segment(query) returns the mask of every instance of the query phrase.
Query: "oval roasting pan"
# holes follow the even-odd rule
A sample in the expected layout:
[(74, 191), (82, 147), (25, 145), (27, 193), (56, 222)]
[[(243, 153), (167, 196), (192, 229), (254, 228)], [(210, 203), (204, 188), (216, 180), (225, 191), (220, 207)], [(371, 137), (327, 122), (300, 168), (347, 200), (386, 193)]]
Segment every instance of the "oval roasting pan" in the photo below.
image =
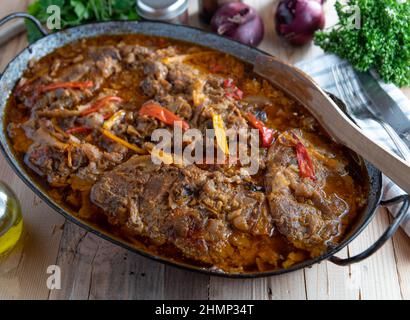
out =
[[(11, 61), (0, 78), (0, 113), (2, 117), (0, 124), (0, 148), (8, 162), (20, 178), (44, 201), (52, 208), (69, 220), (83, 228), (115, 244), (154, 260), (191, 270), (214, 275), (240, 278), (270, 276), (293, 271), (306, 267), (327, 259), (339, 265), (346, 265), (363, 260), (383, 245), (396, 231), (409, 206), (408, 196), (402, 196), (386, 201), (380, 201), (382, 184), (381, 172), (364, 160), (364, 166), (369, 179), (369, 188), (367, 206), (354, 225), (341, 243), (321, 256), (294, 265), (289, 268), (263, 272), (241, 273), (228, 273), (215, 269), (203, 268), (183, 262), (152, 254), (104, 231), (80, 219), (54, 200), (36, 183), (13, 153), (12, 148), (7, 136), (4, 120), (5, 108), (9, 97), (15, 85), (26, 69), (29, 61), (33, 59), (37, 60), (67, 44), (80, 39), (102, 35), (139, 34), (166, 37), (205, 46), (229, 54), (253, 65), (259, 55), (269, 55), (259, 50), (205, 31), (191, 27), (155, 22), (136, 22), (120, 21), (93, 23), (63, 30), (49, 35), (36, 19), (24, 13), (14, 13), (0, 20), (0, 26), (11, 19), (22, 17), (32, 20), (44, 37), (27, 47)], [(371, 247), (360, 254), (351, 258), (343, 259), (334, 256), (360, 233), (372, 219), (379, 205), (388, 205), (402, 202), (401, 210), (386, 231)], [(340, 106), (344, 105), (340, 101), (336, 101)]]

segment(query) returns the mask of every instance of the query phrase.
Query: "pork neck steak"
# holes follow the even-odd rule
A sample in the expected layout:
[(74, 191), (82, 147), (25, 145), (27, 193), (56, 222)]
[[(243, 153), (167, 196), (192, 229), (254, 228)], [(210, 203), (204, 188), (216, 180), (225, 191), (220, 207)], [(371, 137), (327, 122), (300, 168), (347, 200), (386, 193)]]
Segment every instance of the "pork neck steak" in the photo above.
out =
[(156, 165), (152, 163), (150, 156), (134, 156), (127, 161), (101, 177), (91, 190), (91, 201), (104, 211), (111, 223), (122, 226), (134, 234), (150, 238), (157, 245), (171, 243), (181, 250), (185, 256), (206, 263), (216, 264), (222, 262), (239, 266), (237, 245), (230, 242), (232, 234), (243, 233), (249, 236), (268, 235), (272, 233), (273, 227), (264, 194), (253, 190), (220, 172), (205, 171), (193, 165), (182, 168), (170, 165)]
[(326, 166), (314, 159), (314, 164), (316, 179), (304, 178), (300, 177), (295, 149), (293, 145), (284, 143), (280, 138), (269, 149), (267, 161), (267, 169), (265, 177), (266, 194), (269, 204), (270, 212), (276, 227), (295, 247), (310, 251), (313, 256), (320, 254), (328, 247), (332, 245), (332, 241), (340, 234), (342, 225), (341, 219), (349, 210), (348, 204), (334, 193), (328, 194), (324, 191), (327, 177), (335, 173), (332, 168)]

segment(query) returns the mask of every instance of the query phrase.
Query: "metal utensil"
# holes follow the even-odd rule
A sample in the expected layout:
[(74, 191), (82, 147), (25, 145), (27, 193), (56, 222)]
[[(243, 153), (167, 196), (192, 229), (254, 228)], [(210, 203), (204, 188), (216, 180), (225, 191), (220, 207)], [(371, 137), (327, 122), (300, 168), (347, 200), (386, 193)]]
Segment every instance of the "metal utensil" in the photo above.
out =
[(180, 24), (188, 24), (188, 0), (136, 0), (136, 9), (138, 14), (144, 19), (154, 21), (159, 21)]
[[(345, 102), (349, 113), (359, 119), (372, 119), (378, 122), (382, 126), (393, 142), (402, 158), (410, 162), (410, 150), (408, 146), (401, 138), (391, 125), (383, 120), (384, 116), (379, 113), (375, 112), (373, 108), (376, 104), (372, 102), (372, 107), (370, 107), (370, 100), (358, 92), (360, 88), (353, 72), (349, 73), (348, 69), (338, 65), (331, 68), (335, 83), (341, 99)], [(408, 123), (410, 129), (410, 122), (404, 114), (395, 119), (396, 127), (406, 131), (406, 122)], [(367, 81), (367, 87), (374, 88), (371, 90), (383, 91), (383, 94), (387, 95), (382, 88), (375, 89), (374, 84), (370, 84), (369, 78), (378, 84), (370, 75), (366, 75), (362, 79)], [(388, 109), (389, 106), (381, 100), (376, 105), (384, 105), (380, 108)], [(389, 96), (389, 98), (398, 109), (399, 108)], [(390, 113), (392, 111), (386, 111)]]
[(8, 42), (9, 40), (23, 32), (25, 29), (24, 21), (20, 20), (19, 21), (15, 21), (9, 25), (0, 30), (0, 46)]
[(364, 93), (368, 98), (371, 103), (367, 105), (368, 109), (380, 117), (396, 131), (406, 144), (409, 149), (410, 147), (410, 121), (408, 118), (394, 100), (388, 95), (386, 91), (382, 89), (380, 85), (369, 73), (355, 72), (360, 83), (364, 89)]

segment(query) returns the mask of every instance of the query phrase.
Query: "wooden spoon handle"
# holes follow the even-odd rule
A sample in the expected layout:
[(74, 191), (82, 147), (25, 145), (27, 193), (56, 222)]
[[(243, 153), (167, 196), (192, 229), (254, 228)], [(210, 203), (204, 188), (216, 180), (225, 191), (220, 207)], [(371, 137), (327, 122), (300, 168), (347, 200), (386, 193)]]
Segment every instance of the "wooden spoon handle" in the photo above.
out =
[(258, 74), (269, 80), (307, 108), (330, 135), (338, 142), (345, 145), (371, 163), (405, 191), (410, 194), (410, 164), (404, 161), (392, 152), (368, 138), (360, 128), (349, 119), (314, 81), (313, 79), (298, 69), (275, 58), (263, 55), (257, 57), (254, 67), (254, 71)]

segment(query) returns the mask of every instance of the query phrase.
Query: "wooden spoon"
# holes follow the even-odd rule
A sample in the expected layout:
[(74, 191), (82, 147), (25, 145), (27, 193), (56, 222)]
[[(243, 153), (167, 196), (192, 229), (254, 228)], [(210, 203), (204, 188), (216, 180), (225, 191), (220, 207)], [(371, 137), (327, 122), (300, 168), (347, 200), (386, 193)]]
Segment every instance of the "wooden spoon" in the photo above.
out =
[(300, 70), (273, 57), (261, 55), (257, 57), (254, 67), (255, 72), (273, 83), (307, 108), (330, 135), (338, 142), (346, 146), (374, 165), (394, 182), (409, 194), (410, 192), (410, 165), (395, 154), (368, 138), (362, 130), (347, 117), (319, 86), (315, 83), (313, 79)]

